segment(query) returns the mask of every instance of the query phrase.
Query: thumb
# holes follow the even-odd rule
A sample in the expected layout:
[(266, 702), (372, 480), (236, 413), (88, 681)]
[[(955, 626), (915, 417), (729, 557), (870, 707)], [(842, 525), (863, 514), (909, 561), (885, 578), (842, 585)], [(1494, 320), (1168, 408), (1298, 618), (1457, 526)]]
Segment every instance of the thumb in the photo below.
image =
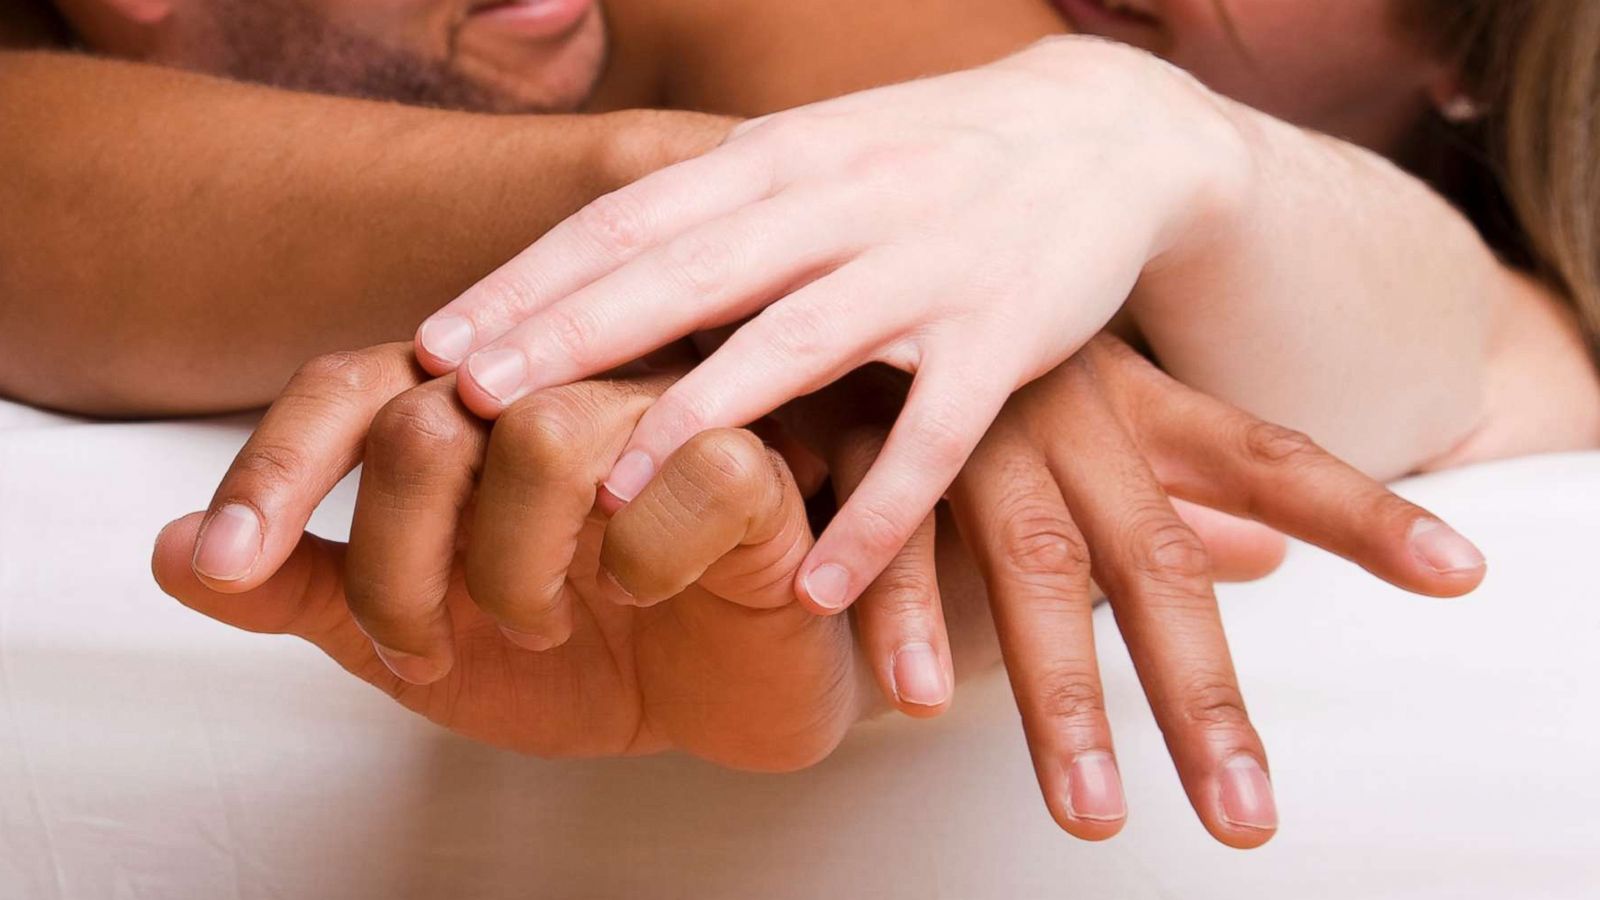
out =
[(384, 689), (393, 678), (348, 612), (342, 582), (344, 545), (305, 533), (283, 564), (256, 588), (240, 593), (221, 593), (211, 589), (195, 575), (191, 562), (204, 513), (196, 512), (168, 524), (158, 535), (152, 557), (152, 573), (161, 589), (187, 607), (230, 626), (257, 633), (294, 635), (314, 644), (350, 672)]

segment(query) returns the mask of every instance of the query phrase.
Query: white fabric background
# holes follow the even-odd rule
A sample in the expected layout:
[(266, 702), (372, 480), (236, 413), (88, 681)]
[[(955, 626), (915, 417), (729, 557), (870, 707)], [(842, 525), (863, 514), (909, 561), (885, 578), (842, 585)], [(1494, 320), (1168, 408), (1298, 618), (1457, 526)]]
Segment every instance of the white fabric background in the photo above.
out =
[[(1096, 623), (1132, 814), (1126, 833), (1105, 845), (1080, 844), (1055, 830), (1040, 804), (1004, 679), (991, 674), (961, 685), (954, 712), (934, 724), (892, 720), (862, 726), (827, 763), (794, 776), (739, 775), (675, 756), (636, 761), (544, 762), (472, 745), (409, 715), (296, 640), (236, 633), (161, 596), (147, 574), (148, 547), (163, 522), (203, 505), (245, 432), (239, 423), (90, 425), (0, 406), (0, 898), (495, 898), (720, 897), (975, 898), (1600, 898), (1600, 602), (1593, 566), (1600, 548), (1600, 453), (1512, 462), (1409, 482), (1404, 492), (1451, 518), (1491, 556), (1490, 583), (1472, 598), (1445, 603), (1406, 596), (1325, 555), (1297, 546), (1284, 570), (1261, 584), (1225, 588), (1223, 606), (1250, 706), (1271, 750), (1284, 830), (1266, 849), (1243, 854), (1212, 844), (1187, 808), (1108, 616)], [(324, 534), (341, 535), (353, 495), (342, 490), (313, 523)]]

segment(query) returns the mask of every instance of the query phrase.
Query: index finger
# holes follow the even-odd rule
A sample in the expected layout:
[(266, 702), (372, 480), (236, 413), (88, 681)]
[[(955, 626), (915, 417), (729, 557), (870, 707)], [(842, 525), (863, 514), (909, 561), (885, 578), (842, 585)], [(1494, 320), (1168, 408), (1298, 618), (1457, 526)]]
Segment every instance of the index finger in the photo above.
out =
[(773, 179), (771, 170), (761, 157), (746, 148), (725, 145), (707, 154), (670, 166), (592, 202), (423, 322), (414, 339), (416, 358), (427, 371), (440, 375), (453, 370), (472, 352), (498, 338), (523, 319), (596, 280), (644, 252), (688, 230), (770, 195)]
[(367, 433), (376, 414), (390, 399), (421, 382), (423, 375), (414, 364), (409, 345), (396, 343), (350, 352), (332, 353), (310, 361), (295, 374), (234, 460), (217, 489), (200, 526), (192, 560), (193, 571), (211, 590), (235, 594), (260, 587), (282, 564), (297, 545), (313, 511), (330, 490), (360, 462)]

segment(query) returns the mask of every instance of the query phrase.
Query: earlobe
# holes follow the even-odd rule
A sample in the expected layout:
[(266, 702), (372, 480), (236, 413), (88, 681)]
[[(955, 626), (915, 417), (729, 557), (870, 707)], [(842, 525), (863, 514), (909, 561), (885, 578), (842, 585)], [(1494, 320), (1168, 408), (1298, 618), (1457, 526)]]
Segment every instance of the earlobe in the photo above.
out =
[(171, 0), (106, 0), (106, 2), (122, 16), (134, 24), (145, 26), (157, 25), (169, 18), (173, 12)]
[(1441, 75), (1430, 83), (1428, 92), (1432, 105), (1442, 118), (1453, 124), (1468, 124), (1482, 119), (1486, 113), (1485, 105), (1464, 85), (1463, 80), (1458, 73), (1450, 72)]

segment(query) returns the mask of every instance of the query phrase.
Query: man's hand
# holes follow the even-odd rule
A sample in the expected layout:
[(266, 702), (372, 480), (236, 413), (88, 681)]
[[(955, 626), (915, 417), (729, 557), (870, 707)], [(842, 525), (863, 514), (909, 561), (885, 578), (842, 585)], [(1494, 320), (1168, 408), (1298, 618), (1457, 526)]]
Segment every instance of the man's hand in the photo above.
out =
[[(1012, 397), (955, 484), (949, 498), (956, 522), (984, 577), (995, 624), (1047, 806), (1065, 831), (1093, 840), (1119, 832), (1127, 815), (1098, 673), (1090, 612), (1097, 597), (1090, 578), (1104, 588), (1193, 808), (1218, 841), (1239, 848), (1256, 847), (1272, 837), (1278, 820), (1263, 747), (1245, 709), (1213, 594), (1213, 579), (1264, 574), (1282, 553), (1278, 538), (1244, 516), (1342, 555), (1397, 586), (1431, 596), (1458, 596), (1475, 588), (1486, 571), (1479, 552), (1441, 521), (1326, 453), (1302, 435), (1266, 423), (1177, 383), (1118, 340), (1102, 334), (1074, 358)], [(803, 401), (787, 422), (828, 460), (844, 495), (866, 469), (895, 417), (893, 374), (880, 367)], [(902, 600), (856, 611), (861, 640), (882, 681), (892, 678), (889, 635), (914, 632), (919, 615), (931, 627), (930, 597), (937, 597), (930, 518), (889, 572)]]
[[(456, 405), (450, 384), (417, 384), (406, 346), (392, 346), (313, 364), (275, 405), (224, 481), (203, 532), (201, 513), (170, 525), (159, 539), (153, 566), (163, 589), (202, 613), (247, 630), (303, 636), (353, 673), (425, 716), (471, 738), (545, 756), (639, 754), (676, 747), (722, 764), (753, 769), (788, 769), (810, 764), (830, 752), (864, 704), (847, 621), (814, 617), (793, 603), (786, 586), (812, 540), (799, 493), (783, 462), (748, 431), (706, 432), (673, 457), (666, 478), (608, 522), (594, 507), (597, 485), (641, 412), (670, 379), (588, 382), (533, 396), (489, 430)], [(366, 458), (349, 548), (299, 533), (310, 510), (359, 455)]]

